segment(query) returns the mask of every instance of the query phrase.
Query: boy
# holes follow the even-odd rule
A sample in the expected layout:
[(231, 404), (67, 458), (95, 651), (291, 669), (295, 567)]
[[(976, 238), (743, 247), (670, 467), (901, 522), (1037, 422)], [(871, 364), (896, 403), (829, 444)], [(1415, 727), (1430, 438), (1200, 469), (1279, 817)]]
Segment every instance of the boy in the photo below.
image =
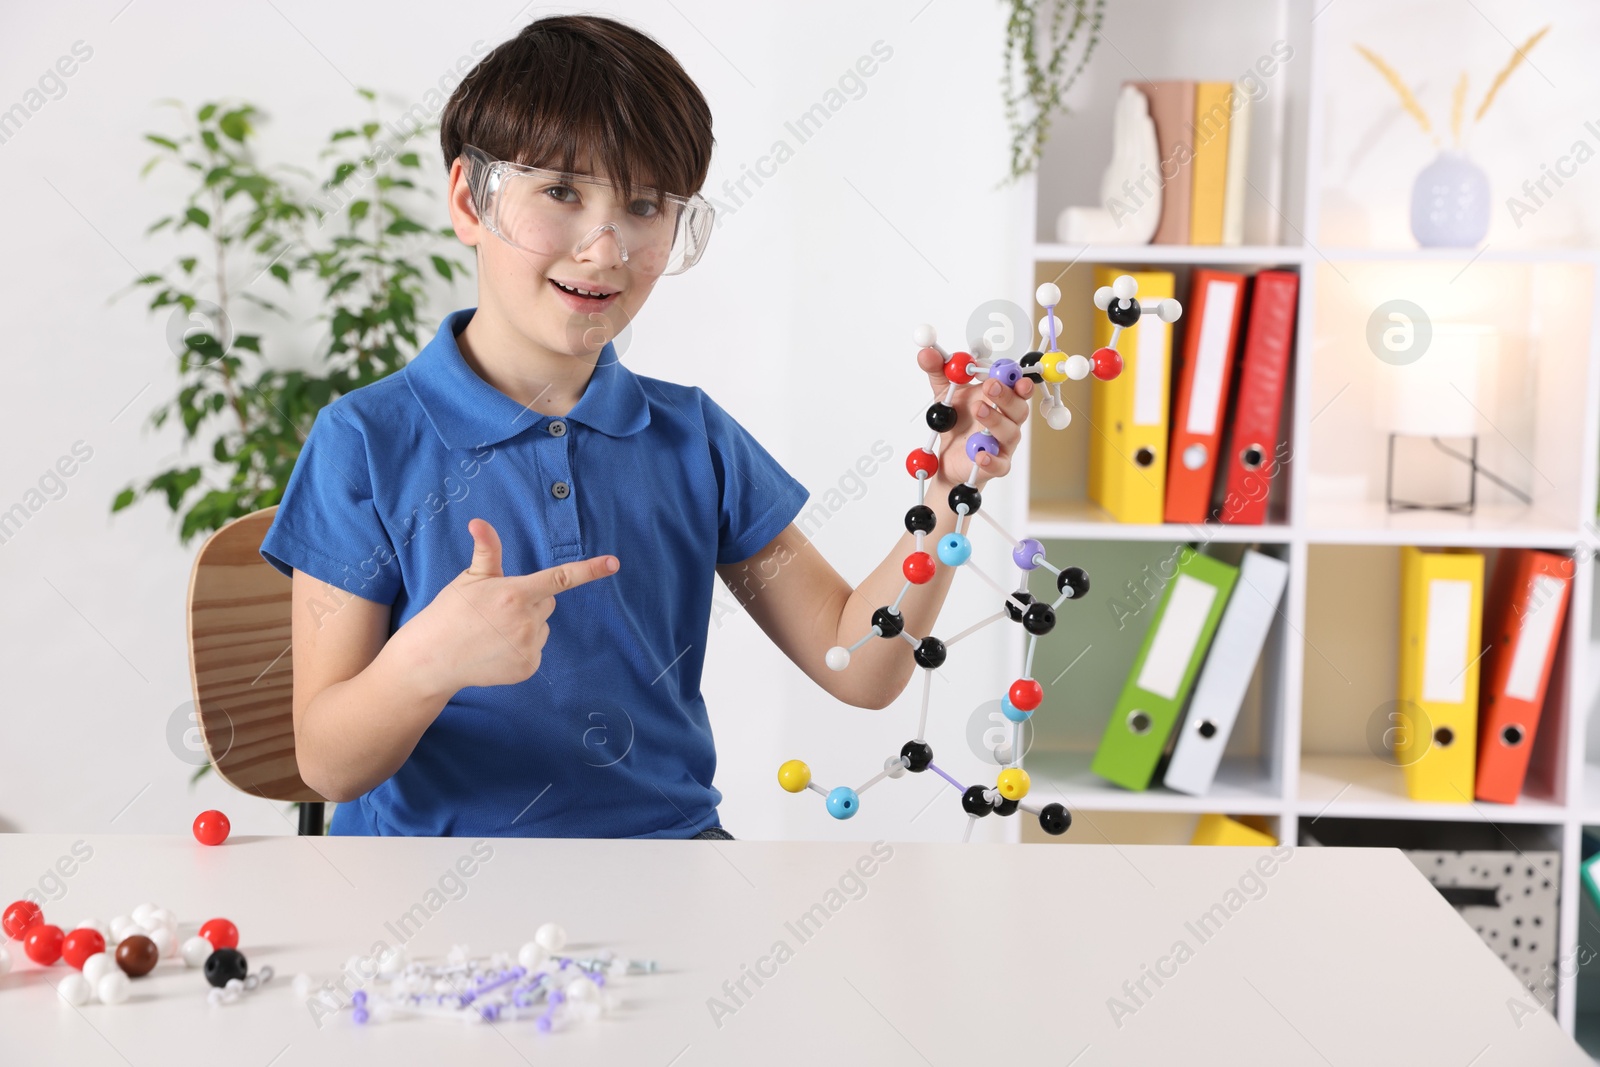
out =
[[(440, 120), (454, 232), (477, 252), (479, 305), (447, 315), (433, 339), (403, 371), (338, 398), (317, 417), (260, 552), (293, 580), (294, 716), (299, 767), (305, 782), (338, 805), (330, 832), (360, 834), (728, 838), (718, 819), (714, 748), (700, 683), (715, 573), (732, 588), (757, 624), (817, 684), (849, 705), (883, 709), (903, 690), (916, 666), (901, 640), (869, 641), (841, 674), (824, 666), (825, 651), (867, 632), (873, 611), (895, 600), (911, 534), (853, 591), (791, 523), (808, 497), (802, 486), (702, 390), (631, 374), (609, 340), (637, 314), (659, 277), (692, 267), (711, 232), (710, 207), (700, 198), (713, 144), (709, 107), (677, 61), (648, 36), (610, 19), (573, 16), (538, 20), (488, 54), (455, 91)], [(972, 469), (961, 444), (976, 427), (989, 426), (1002, 452), (977, 454), (983, 475), (1003, 476), (1020, 437), (1031, 381), (1014, 392), (992, 386), (967, 391), (926, 498), (938, 521), (929, 543), (955, 527), (946, 496)], [(900, 600), (907, 629), (927, 632), (949, 588), (949, 568)], [(932, 352), (921, 363), (940, 397), (948, 384)]]

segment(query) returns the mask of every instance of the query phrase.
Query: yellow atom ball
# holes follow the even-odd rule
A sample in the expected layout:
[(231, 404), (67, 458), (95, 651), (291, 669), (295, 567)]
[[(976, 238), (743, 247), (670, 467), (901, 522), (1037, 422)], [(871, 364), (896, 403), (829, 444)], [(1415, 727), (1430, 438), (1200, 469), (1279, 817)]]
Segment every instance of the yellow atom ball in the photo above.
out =
[(792, 793), (796, 793), (805, 790), (811, 781), (811, 773), (807, 764), (797, 759), (784, 762), (780, 767), (778, 773), (778, 781), (782, 788)]
[(1065, 353), (1057, 351), (1044, 352), (1039, 365), (1039, 371), (1046, 382), (1057, 383), (1067, 380), (1066, 372), (1058, 368), (1058, 364), (1066, 359)]
[(1009, 768), (999, 773), (997, 787), (1002, 796), (1010, 800), (1019, 800), (1026, 796), (1030, 787), (1030, 778), (1026, 771), (1020, 768)]

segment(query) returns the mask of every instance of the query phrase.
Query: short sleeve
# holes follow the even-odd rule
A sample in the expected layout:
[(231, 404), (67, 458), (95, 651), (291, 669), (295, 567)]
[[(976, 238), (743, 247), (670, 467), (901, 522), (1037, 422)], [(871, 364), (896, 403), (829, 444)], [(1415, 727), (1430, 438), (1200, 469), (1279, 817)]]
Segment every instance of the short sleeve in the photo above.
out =
[(705, 425), (720, 491), (718, 548), (715, 562), (720, 565), (736, 563), (752, 557), (790, 524), (810, 495), (802, 485), (740, 424), (701, 390)]
[(289, 577), (296, 569), (357, 596), (380, 603), (393, 604), (402, 588), (398, 560), (374, 498), (365, 436), (332, 406), (320, 409), (301, 451), (259, 552), (266, 561)]

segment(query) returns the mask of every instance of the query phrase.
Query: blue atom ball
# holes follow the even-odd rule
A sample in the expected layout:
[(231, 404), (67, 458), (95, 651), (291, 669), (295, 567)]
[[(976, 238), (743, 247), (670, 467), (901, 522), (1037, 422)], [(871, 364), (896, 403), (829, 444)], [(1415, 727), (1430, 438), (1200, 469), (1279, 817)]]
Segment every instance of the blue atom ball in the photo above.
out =
[(1024, 711), (1017, 708), (1010, 701), (1008, 695), (1003, 695), (1001, 701), (1003, 713), (1006, 719), (1014, 723), (1021, 723), (1027, 721), (1033, 713), (1029, 711)]
[(971, 557), (971, 545), (969, 539), (964, 535), (952, 532), (939, 540), (937, 547), (937, 553), (941, 562), (949, 566), (958, 566), (964, 563)]
[(850, 818), (855, 815), (859, 807), (859, 798), (855, 790), (841, 786), (830, 791), (826, 799), (827, 810), (832, 817), (842, 820)]

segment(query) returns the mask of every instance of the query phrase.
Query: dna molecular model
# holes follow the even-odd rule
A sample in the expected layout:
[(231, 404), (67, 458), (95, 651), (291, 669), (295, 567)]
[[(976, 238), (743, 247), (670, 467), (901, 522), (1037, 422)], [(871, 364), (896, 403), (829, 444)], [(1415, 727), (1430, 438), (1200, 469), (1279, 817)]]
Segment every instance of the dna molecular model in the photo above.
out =
[[(963, 842), (969, 841), (977, 820), (992, 813), (1007, 817), (1020, 810), (1036, 817), (1046, 834), (1062, 835), (1071, 827), (1072, 816), (1063, 803), (1029, 804), (1030, 777), (1023, 767), (1022, 726), (1043, 703), (1043, 688), (1031, 675), (1037, 640), (1055, 628), (1055, 612), (1065, 601), (1082, 599), (1090, 589), (1089, 576), (1079, 567), (1058, 568), (1048, 560), (1039, 539), (1011, 537), (981, 506), (976, 459), (979, 450), (998, 456), (1001, 447), (986, 427), (977, 429), (965, 441), (965, 453), (975, 463), (967, 479), (951, 488), (947, 503), (957, 518), (955, 530), (939, 539), (934, 549), (939, 564), (968, 569), (1003, 596), (1003, 610), (947, 639), (908, 634), (898, 606), (910, 587), (931, 581), (939, 565), (925, 549), (925, 539), (936, 527), (936, 515), (926, 503), (927, 480), (939, 470), (938, 440), (958, 422), (956, 408), (950, 403), (958, 387), (993, 379), (1014, 390), (1025, 376), (1041, 386), (1039, 412), (1052, 429), (1061, 430), (1071, 423), (1071, 411), (1061, 397), (1061, 382), (1089, 377), (1108, 382), (1121, 374), (1124, 362), (1116, 346), (1122, 330), (1133, 327), (1145, 313), (1171, 324), (1182, 314), (1181, 304), (1171, 298), (1140, 303), (1135, 279), (1125, 274), (1095, 292), (1092, 303), (1111, 321), (1110, 342), (1087, 357), (1058, 351), (1059, 323), (1054, 314), (1062, 293), (1054, 283), (1040, 284), (1034, 297), (1046, 312), (1038, 327), (1046, 350), (1026, 353), (1020, 360), (988, 359), (988, 346), (980, 340), (969, 345), (976, 354), (947, 352), (937, 344), (934, 327), (922, 324), (912, 334), (919, 350), (931, 349), (940, 357), (949, 387), (927, 410), (928, 441), (908, 455), (905, 468), (917, 483), (916, 504), (905, 514), (905, 526), (915, 537), (915, 548), (901, 567), (906, 580), (894, 603), (874, 611), (870, 630), (850, 646), (835, 646), (826, 653), (826, 665), (835, 672), (847, 669), (853, 652), (874, 638), (906, 640), (925, 676), (916, 735), (883, 763), (882, 769), (858, 787), (825, 788), (813, 780), (809, 766), (798, 758), (785, 761), (778, 770), (779, 785), (791, 794), (811, 790), (824, 796), (828, 813), (840, 821), (856, 815), (864, 792), (881, 781), (931, 770), (955, 790), (968, 817)], [(1001, 697), (1001, 711), (1011, 727), (1011, 743), (994, 754), (1001, 767), (994, 785), (964, 784), (933, 762), (933, 750), (925, 738), (933, 672), (943, 665), (951, 645), (1006, 617), (1022, 626), (1028, 635), (1022, 673)], [(967, 524), (978, 515), (1013, 545), (1012, 560), (1022, 573), (1018, 589), (1008, 592), (973, 562)], [(1026, 590), (1029, 573), (1041, 567), (1055, 575), (1057, 595), (1052, 602), (1037, 600)]]

